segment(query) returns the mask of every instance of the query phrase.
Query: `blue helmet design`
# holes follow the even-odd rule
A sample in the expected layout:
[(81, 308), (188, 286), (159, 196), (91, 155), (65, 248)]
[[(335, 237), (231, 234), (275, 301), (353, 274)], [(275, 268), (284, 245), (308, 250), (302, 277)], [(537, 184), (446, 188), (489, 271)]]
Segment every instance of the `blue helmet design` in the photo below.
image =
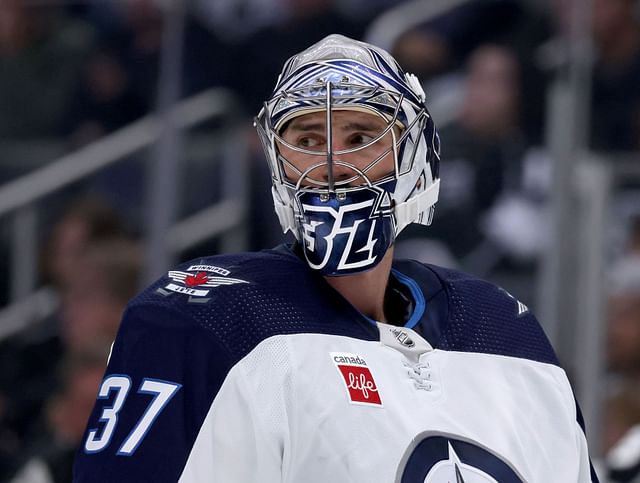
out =
[[(291, 231), (302, 244), (309, 265), (324, 275), (334, 276), (351, 274), (370, 269), (377, 265), (402, 229), (410, 223), (430, 224), (439, 189), (439, 140), (433, 121), (424, 104), (425, 95), (416, 76), (405, 74), (388, 52), (373, 46), (338, 35), (331, 35), (287, 61), (272, 94), (256, 118), (255, 123), (271, 169), (275, 209), (284, 232)], [(332, 138), (333, 113), (346, 110), (372, 114), (383, 120), (386, 127), (372, 139), (362, 145), (342, 150), (334, 149)], [(316, 150), (291, 144), (282, 136), (290, 122), (297, 117), (312, 113), (326, 113), (327, 149)], [(363, 167), (349, 162), (351, 155), (382, 141), (389, 147)], [(283, 151), (316, 159), (308, 167), (302, 168), (284, 155)], [(380, 165), (393, 159), (393, 168), (376, 178)], [(350, 174), (335, 178), (334, 172), (339, 169)]]

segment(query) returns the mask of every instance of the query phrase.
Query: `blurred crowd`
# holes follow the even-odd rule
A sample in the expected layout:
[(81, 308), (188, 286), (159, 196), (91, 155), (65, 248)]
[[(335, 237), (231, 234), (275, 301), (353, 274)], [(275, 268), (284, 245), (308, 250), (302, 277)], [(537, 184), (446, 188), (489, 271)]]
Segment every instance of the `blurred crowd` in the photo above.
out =
[[(565, 61), (562, 39), (568, 31), (571, 0), (471, 0), (434, 19), (409, 27), (388, 46), (405, 69), (419, 76), (442, 140), (441, 191), (434, 223), (428, 230), (406, 229), (397, 245), (397, 254), (466, 270), (513, 288), (523, 302), (535, 306), (534, 279), (548, 237), (548, 203), (552, 182), (552, 159), (545, 147), (546, 100), (550, 84)], [(124, 307), (142, 282), (141, 213), (133, 195), (121, 197), (124, 184), (142, 178), (138, 166), (127, 161), (101, 181), (74, 185), (46, 207), (41, 229), (40, 283), (52, 287), (60, 300), (55, 314), (0, 342), (0, 481), (44, 483), (70, 482), (71, 462), (93, 402)], [(0, 186), (62, 155), (86, 145), (143, 117), (156, 109), (165, 17), (161, 0), (120, 0), (116, 2), (33, 2), (0, 0)], [(285, 59), (331, 32), (365, 40), (371, 23), (386, 11), (406, 2), (397, 0), (194, 0), (188, 2), (179, 96), (187, 97), (210, 87), (225, 87), (237, 96), (246, 123), (246, 144), (252, 148), (249, 249), (269, 248), (283, 239), (269, 197), (267, 170), (250, 122), (268, 95)], [(601, 471), (612, 482), (633, 482), (640, 474), (640, 180), (624, 185), (628, 208), (617, 244), (608, 261), (607, 365)], [(598, 153), (615, 154), (638, 151), (640, 142), (640, 4), (634, 0), (593, 0), (592, 36), (593, 50), (589, 147)], [(0, 226), (0, 279), (8, 278), (6, 229)], [(7, 303), (7, 288), (0, 283), (0, 302)]]

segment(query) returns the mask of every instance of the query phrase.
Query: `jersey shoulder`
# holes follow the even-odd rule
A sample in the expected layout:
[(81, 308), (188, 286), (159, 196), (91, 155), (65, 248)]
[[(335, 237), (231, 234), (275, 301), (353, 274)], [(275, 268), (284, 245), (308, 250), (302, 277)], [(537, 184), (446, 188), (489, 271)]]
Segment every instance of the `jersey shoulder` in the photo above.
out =
[[(439, 326), (437, 347), (444, 350), (484, 353), (514, 357), (558, 365), (558, 359), (540, 324), (528, 306), (518, 300), (505, 289), (485, 280), (461, 271), (410, 261), (405, 261), (402, 268), (417, 280), (428, 280), (431, 286), (428, 290), (434, 294), (434, 278), (437, 279), (437, 296), (432, 296), (432, 310), (439, 313), (431, 315)], [(427, 302), (427, 315), (429, 315), (429, 302)]]
[[(333, 334), (372, 339), (375, 332), (365, 323), (353, 325), (354, 309), (332, 293), (330, 287), (291, 251), (283, 246), (271, 250), (211, 256), (189, 261), (169, 271), (129, 303), (129, 310), (161, 310), (181, 319), (197, 330), (203, 329), (212, 334), (236, 359), (240, 359), (264, 339), (275, 335), (308, 332)], [(349, 318), (353, 323), (343, 323)]]

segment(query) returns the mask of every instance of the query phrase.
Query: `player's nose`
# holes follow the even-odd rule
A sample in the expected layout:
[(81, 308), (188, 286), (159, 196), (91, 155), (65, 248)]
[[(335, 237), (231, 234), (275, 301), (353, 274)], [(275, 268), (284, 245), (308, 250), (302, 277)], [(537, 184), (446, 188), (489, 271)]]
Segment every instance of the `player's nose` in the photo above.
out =
[[(332, 168), (334, 180), (345, 180), (349, 178), (354, 176), (355, 172), (354, 170), (344, 165), (341, 161), (337, 163), (333, 162)], [(327, 167), (325, 176), (329, 177), (328, 176), (328, 169)]]
[(328, 163), (322, 166), (318, 174), (325, 183), (329, 182), (332, 177), (334, 184), (345, 186), (352, 186), (360, 184), (358, 180), (361, 176), (354, 165), (341, 159), (333, 160), (331, 171), (332, 176), (330, 176), (330, 171)]

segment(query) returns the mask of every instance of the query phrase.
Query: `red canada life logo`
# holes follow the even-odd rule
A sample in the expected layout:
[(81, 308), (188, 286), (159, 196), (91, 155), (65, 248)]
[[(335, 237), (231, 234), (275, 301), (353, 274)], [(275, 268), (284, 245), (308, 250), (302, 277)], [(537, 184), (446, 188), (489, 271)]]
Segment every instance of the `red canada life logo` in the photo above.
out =
[(375, 382), (371, 372), (363, 358), (355, 354), (347, 353), (335, 353), (330, 353), (333, 362), (341, 375), (346, 388), (350, 402), (354, 404), (373, 405), (373, 406), (382, 407), (382, 403), (378, 388)]

